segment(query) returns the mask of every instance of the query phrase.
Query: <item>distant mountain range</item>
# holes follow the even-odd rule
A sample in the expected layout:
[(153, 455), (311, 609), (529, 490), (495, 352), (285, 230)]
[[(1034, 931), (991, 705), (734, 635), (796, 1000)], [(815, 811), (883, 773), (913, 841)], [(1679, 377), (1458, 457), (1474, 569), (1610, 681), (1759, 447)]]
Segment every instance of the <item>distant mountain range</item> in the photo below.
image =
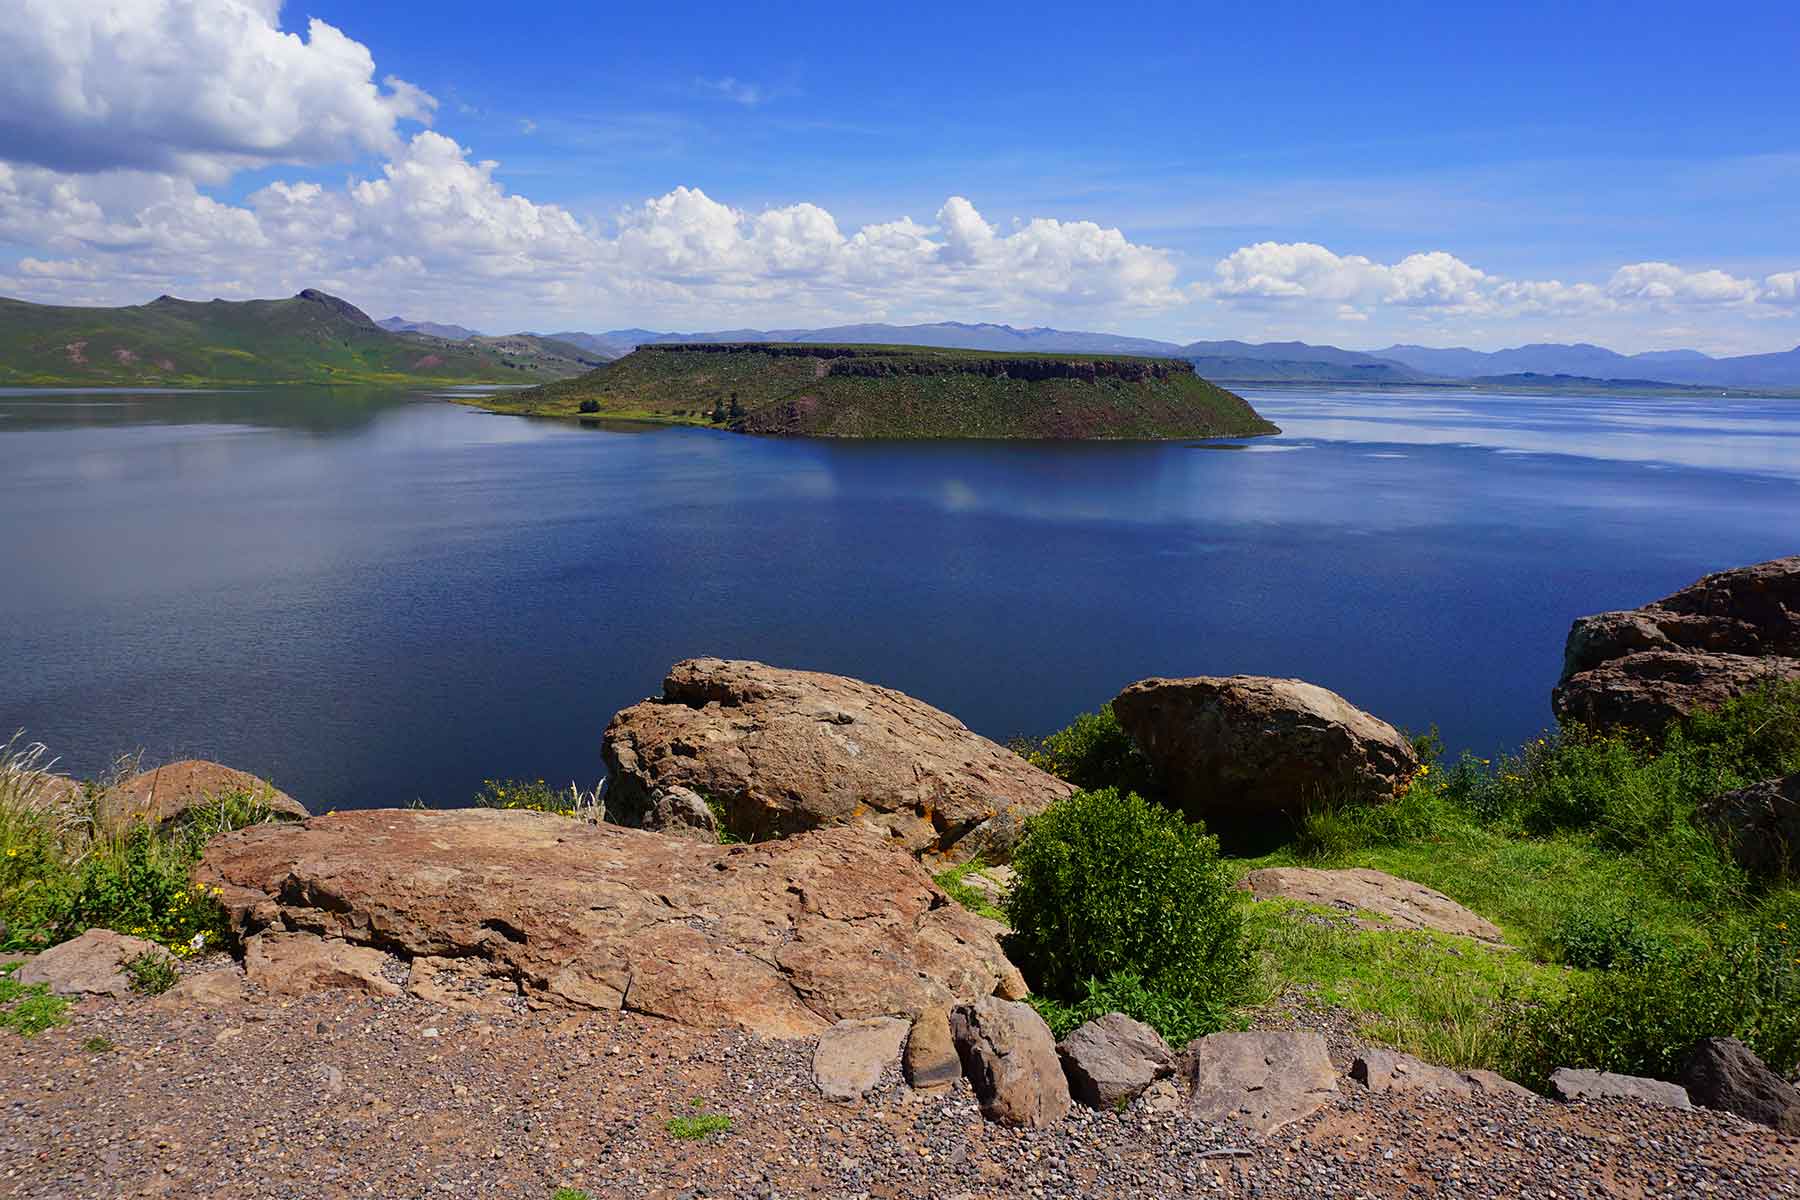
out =
[(0, 384), (157, 385), (304, 383), (541, 382), (579, 374), (603, 361), (585, 350), (533, 336), (449, 338), (384, 329), (353, 304), (309, 288), (288, 299), (194, 302), (163, 296), (145, 305), (110, 308), (51, 306), (0, 297)]
[(809, 343), (902, 344), (961, 349), (1058, 353), (1129, 354), (1188, 358), (1203, 377), (1227, 383), (1282, 382), (1425, 384), (1459, 380), (1522, 386), (1577, 386), (1587, 379), (1625, 384), (1758, 389), (1800, 389), (1800, 351), (1717, 359), (1692, 349), (1662, 350), (1627, 356), (1591, 344), (1534, 344), (1494, 352), (1401, 345), (1365, 352), (1299, 342), (1198, 341), (1186, 344), (1129, 336), (1038, 327), (1022, 329), (1002, 324), (945, 322), (912, 325), (870, 324), (764, 330), (746, 328), (682, 333), (633, 328), (600, 332), (560, 331), (546, 336), (601, 356), (617, 359), (641, 344), (775, 341)]
[(382, 328), (390, 332), (415, 333), (457, 341), (473, 339), (481, 336), (478, 331), (457, 325), (409, 321), (397, 315), (375, 322)]

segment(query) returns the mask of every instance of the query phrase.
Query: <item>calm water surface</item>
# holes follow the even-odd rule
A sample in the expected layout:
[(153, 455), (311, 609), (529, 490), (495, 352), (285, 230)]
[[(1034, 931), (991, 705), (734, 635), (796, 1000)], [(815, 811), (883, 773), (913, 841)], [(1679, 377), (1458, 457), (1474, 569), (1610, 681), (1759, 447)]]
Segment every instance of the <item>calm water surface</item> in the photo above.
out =
[(267, 775), (315, 808), (466, 799), (490, 776), (596, 781), (602, 728), (615, 709), (655, 692), (669, 663), (698, 653), (748, 657), (879, 680), (933, 702), (993, 737), (1053, 729), (1143, 675), (1240, 672), (1305, 676), (1408, 728), (1439, 724), (1451, 745), (1489, 752), (1545, 726), (1564, 635), (1574, 615), (1647, 601), (1718, 568), (1800, 551), (1800, 402), (1249, 389), (1253, 403), (1287, 432), (1234, 449), (1181, 445), (823, 443), (753, 439), (701, 430), (586, 429), (486, 414), (424, 395), (288, 392), (175, 395), (0, 393), (0, 728), (24, 727), (84, 774), (122, 751), (215, 758)]

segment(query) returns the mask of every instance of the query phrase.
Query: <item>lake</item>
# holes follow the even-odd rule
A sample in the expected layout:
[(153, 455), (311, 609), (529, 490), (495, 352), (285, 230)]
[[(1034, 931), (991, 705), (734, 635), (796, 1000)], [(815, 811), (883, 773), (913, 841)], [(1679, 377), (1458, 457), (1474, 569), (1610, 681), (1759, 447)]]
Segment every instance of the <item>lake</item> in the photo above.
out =
[(1800, 551), (1800, 401), (1499, 395), (1460, 390), (1375, 391), (1240, 388), (1285, 433), (1238, 444), (875, 443), (762, 440), (704, 430), (577, 426), (487, 414), (421, 393), (0, 394), (0, 726), (46, 741), (72, 773), (97, 773), (117, 753), (212, 758), (265, 775), (314, 808), (467, 801), (485, 778), (526, 777), (591, 786), (601, 774), (600, 735), (614, 710), (654, 693), (672, 661), (706, 653), (844, 673), (896, 687), (944, 708), (992, 738), (1049, 731), (1141, 676), (1239, 672), (1306, 677), (1411, 730), (1438, 724), (1450, 745), (1490, 753), (1545, 727), (1567, 627), (1575, 615), (1648, 601), (1713, 570)]

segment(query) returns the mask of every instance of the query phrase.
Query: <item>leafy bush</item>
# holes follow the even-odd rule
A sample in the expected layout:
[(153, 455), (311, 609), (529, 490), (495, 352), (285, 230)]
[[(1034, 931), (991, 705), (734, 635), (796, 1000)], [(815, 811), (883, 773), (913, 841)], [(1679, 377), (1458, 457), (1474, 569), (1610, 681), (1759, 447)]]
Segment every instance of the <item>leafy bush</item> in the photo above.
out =
[(1028, 1001), (1044, 1018), (1058, 1041), (1079, 1026), (1112, 1012), (1122, 1012), (1155, 1028), (1170, 1044), (1178, 1049), (1196, 1038), (1218, 1031), (1228, 1024), (1230, 1007), (1226, 996), (1218, 995), (1201, 998), (1159, 991), (1146, 985), (1141, 975), (1134, 972), (1118, 972), (1102, 980), (1089, 978), (1080, 997), (1070, 1002), (1034, 994)]
[[(1007, 949), (1038, 991), (1053, 1001), (1080, 1005), (1097, 987), (1118, 996), (1140, 993), (1182, 1002), (1184, 1012), (1221, 1016), (1250, 980), (1251, 962), (1234, 875), (1219, 859), (1217, 838), (1133, 793), (1110, 789), (1078, 793), (1032, 819), (1013, 855), (1014, 882), (1004, 906), (1014, 931)], [(1142, 1004), (1133, 1016), (1155, 1025), (1159, 1013)]]
[(1581, 969), (1623, 969), (1642, 970), (1671, 956), (1672, 948), (1630, 913), (1616, 910), (1609, 911), (1591, 907), (1578, 907), (1564, 913), (1548, 936), (1549, 947), (1557, 961)]
[(579, 405), (579, 412), (582, 414), (594, 414), (600, 412), (600, 407), (599, 402), (595, 399), (589, 398), (581, 401)]
[(93, 928), (105, 928), (155, 941), (181, 954), (224, 942), (226, 931), (225, 916), (213, 896), (189, 880), (206, 840), (186, 830), (165, 837), (146, 825), (138, 825), (117, 841), (105, 844), (87, 857), (78, 870), (79, 885), (68, 908), (54, 926), (55, 940), (65, 940)]
[(179, 979), (172, 960), (163, 954), (152, 951), (145, 951), (124, 962), (123, 968), (130, 990), (137, 994), (151, 996), (160, 995), (174, 986)]
[(1784, 1075), (1800, 1062), (1800, 968), (1795, 943), (1778, 930), (1754, 931), (1724, 947), (1678, 963), (1657, 962), (1641, 968), (1601, 972), (1576, 985), (1566, 999), (1535, 1014), (1530, 1023), (1531, 1060), (1524, 1073), (1542, 1078), (1559, 1066), (1575, 1066), (1672, 1079), (1693, 1043), (1706, 1036), (1736, 1036)]
[(1018, 743), (1015, 748), (1032, 764), (1085, 790), (1113, 787), (1147, 796), (1157, 795), (1151, 765), (1116, 718), (1110, 703), (1095, 713), (1080, 713), (1069, 726), (1038, 741)]

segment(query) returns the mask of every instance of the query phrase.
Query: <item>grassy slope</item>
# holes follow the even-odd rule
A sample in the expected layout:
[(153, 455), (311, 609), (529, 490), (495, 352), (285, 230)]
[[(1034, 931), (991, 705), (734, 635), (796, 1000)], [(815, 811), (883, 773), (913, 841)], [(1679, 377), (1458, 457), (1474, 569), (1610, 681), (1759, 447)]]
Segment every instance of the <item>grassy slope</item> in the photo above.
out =
[(597, 415), (711, 425), (715, 407), (735, 396), (745, 415), (727, 423), (746, 432), (852, 437), (1075, 438), (1129, 438), (1245, 436), (1275, 432), (1244, 400), (1183, 370), (1139, 382), (1058, 378), (1033, 380), (979, 373), (996, 362), (1017, 361), (1030, 364), (1148, 362), (1111, 356), (1046, 355), (874, 346), (849, 347), (855, 358), (893, 365), (900, 373), (870, 377), (833, 372), (834, 359), (784, 355), (765, 347), (747, 346), (729, 353), (663, 347), (642, 350), (580, 377), (477, 403), (500, 411), (574, 417), (585, 400), (598, 405)]
[(0, 298), (0, 385), (158, 385), (446, 381), (521, 382), (566, 376), (589, 367), (593, 358), (572, 347), (536, 338), (481, 339), (467, 343), (382, 330), (354, 307), (314, 291), (283, 300), (189, 302), (165, 298), (144, 305), (112, 309), (47, 306)]

